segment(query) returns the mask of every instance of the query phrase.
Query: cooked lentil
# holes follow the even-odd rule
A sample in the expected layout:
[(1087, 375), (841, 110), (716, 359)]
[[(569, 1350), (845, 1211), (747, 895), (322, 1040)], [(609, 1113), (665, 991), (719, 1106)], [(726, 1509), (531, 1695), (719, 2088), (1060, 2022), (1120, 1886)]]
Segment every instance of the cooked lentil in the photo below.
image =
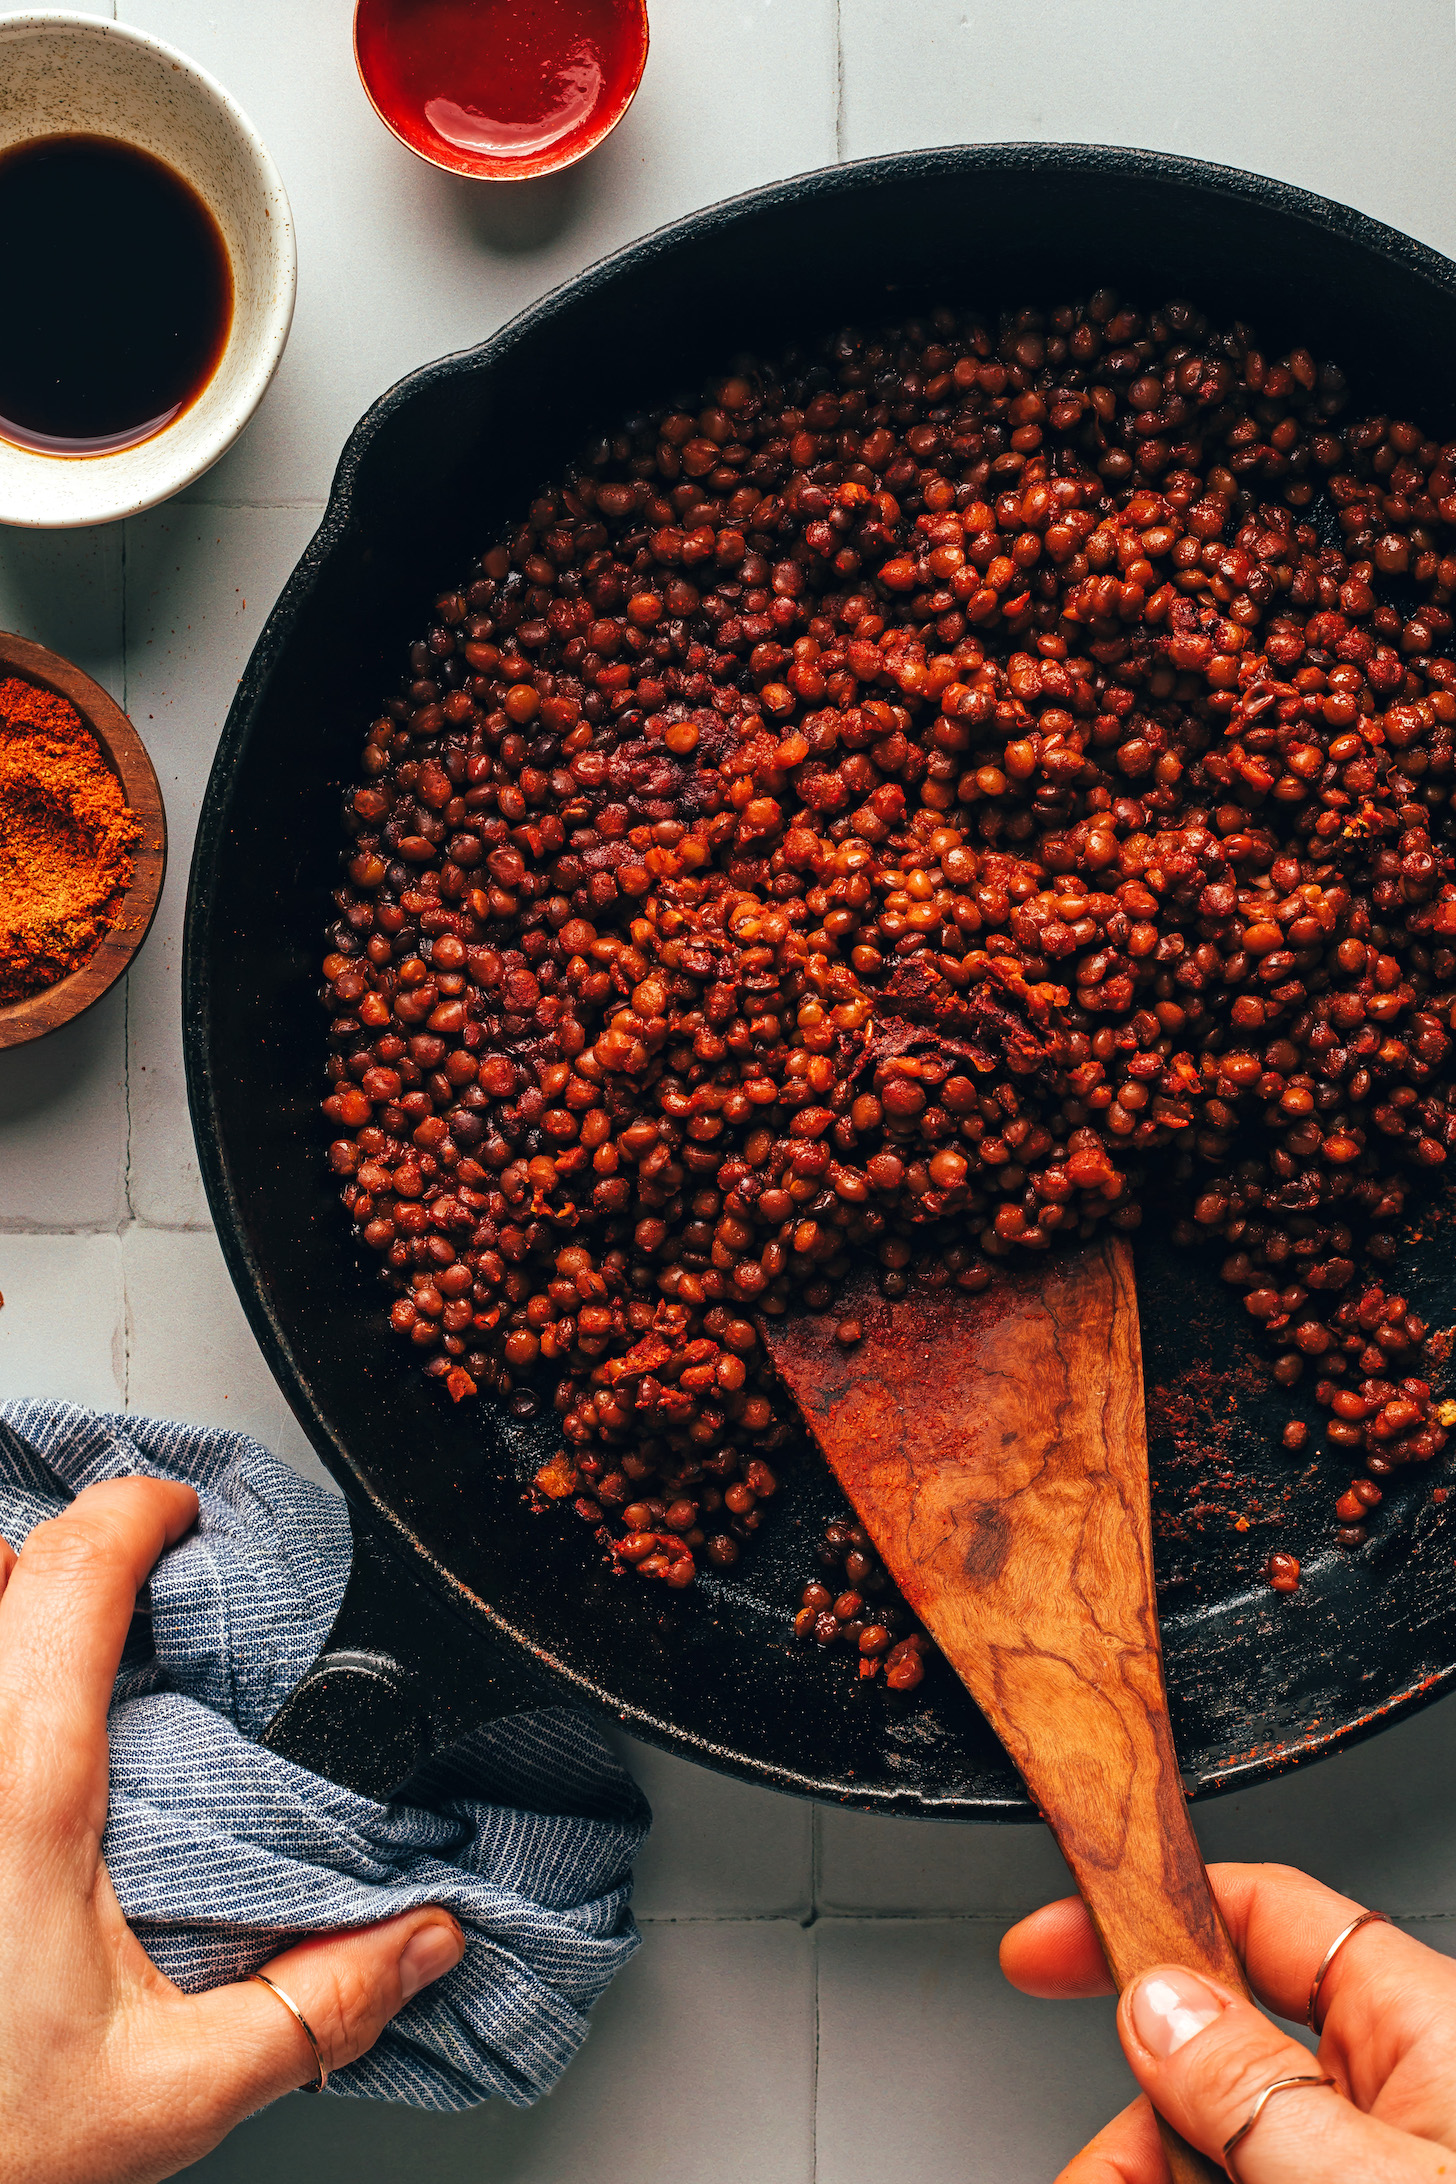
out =
[[(883, 1288), (986, 1285), (995, 1261), (1137, 1222), (1149, 1186), (1178, 1195), (1183, 1241), (1215, 1240), (1287, 1388), (1312, 1364), (1339, 1464), (1338, 1540), (1359, 1545), (1390, 1473), (1442, 1449), (1416, 1316), (1388, 1276), (1408, 1192), (1440, 1179), (1455, 1132), (1456, 885), (1449, 851), (1456, 666), (1447, 656), (1456, 573), (1456, 450), (1389, 416), (1349, 421), (1342, 375), (1301, 348), (1278, 360), (1179, 301), (1145, 317), (1107, 293), (986, 323), (949, 312), (750, 365), (604, 439), (447, 593), (366, 738), (324, 980), (331, 1021), (330, 1160), (354, 1223), (396, 1294), (390, 1321), (458, 1402), (490, 1389), (526, 1413), (550, 1390), (565, 1445), (535, 1481), (545, 1501), (570, 1502), (621, 1565), (675, 1588), (736, 1562), (773, 1496), (790, 1439), (753, 1316), (828, 1307), (854, 1252), (877, 1256)], [(863, 1535), (841, 1526), (846, 1579), (805, 1589), (795, 1627), (826, 1645), (852, 1632), (862, 1671), (919, 1681), (926, 1641), (893, 1638), (897, 1613)], [(1300, 1564), (1278, 1553), (1268, 1582), (1293, 1590)]]

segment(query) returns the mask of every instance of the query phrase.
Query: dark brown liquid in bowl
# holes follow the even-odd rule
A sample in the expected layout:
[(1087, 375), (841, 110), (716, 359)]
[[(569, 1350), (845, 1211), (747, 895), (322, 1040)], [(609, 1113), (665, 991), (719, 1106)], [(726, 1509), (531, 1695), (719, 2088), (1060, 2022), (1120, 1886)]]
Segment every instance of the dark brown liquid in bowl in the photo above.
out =
[(80, 134), (42, 137), (0, 155), (0, 440), (61, 457), (107, 454), (144, 441), (172, 422), (201, 395), (222, 357), (233, 317), (233, 280), (226, 246), (212, 213), (188, 183), (160, 159), (115, 139)]

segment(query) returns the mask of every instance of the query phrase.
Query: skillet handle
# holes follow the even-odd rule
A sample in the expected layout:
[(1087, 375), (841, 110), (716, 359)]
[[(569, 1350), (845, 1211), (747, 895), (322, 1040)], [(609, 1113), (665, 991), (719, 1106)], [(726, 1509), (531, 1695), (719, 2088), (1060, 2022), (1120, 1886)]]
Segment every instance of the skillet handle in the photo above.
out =
[(267, 1727), (260, 1742), (293, 1762), (360, 1794), (383, 1800), (399, 1789), (430, 1753), (482, 1722), (549, 1702), (554, 1694), (515, 1647), (467, 1623), (446, 1606), (351, 1504), (354, 1551), (349, 1582), (323, 1652)]

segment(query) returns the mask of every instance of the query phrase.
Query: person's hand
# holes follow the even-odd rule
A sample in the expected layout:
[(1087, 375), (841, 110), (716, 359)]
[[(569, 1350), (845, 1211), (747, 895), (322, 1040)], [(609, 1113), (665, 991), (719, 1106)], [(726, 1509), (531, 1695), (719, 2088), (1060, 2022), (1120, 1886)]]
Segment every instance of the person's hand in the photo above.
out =
[[(1150, 2101), (1187, 2141), (1220, 2162), (1224, 2147), (1272, 2080), (1315, 2072), (1335, 2078), (1341, 2091), (1306, 2085), (1275, 2095), (1231, 2159), (1240, 2184), (1399, 2184), (1444, 2177), (1456, 2184), (1456, 1965), (1388, 1924), (1365, 1925), (1338, 1951), (1322, 1984), (1317, 2012), (1323, 2030), (1317, 2059), (1244, 2000), (1205, 1976), (1169, 1966), (1142, 1975), (1120, 1998), (1117, 2029), (1144, 2096), (1106, 2127), (1063, 2172), (1058, 2184), (1168, 2184)], [(1258, 1999), (1287, 2020), (1304, 2021), (1312, 1979), (1332, 1941), (1363, 1908), (1290, 1867), (1223, 1864), (1210, 1867), (1210, 1878), (1232, 1940)], [(1045, 1907), (1009, 1930), (1001, 1945), (1001, 1968), (1021, 1991), (1051, 1999), (1111, 1993), (1113, 1984), (1081, 1899), (1070, 1898)]]
[[(107, 1706), (137, 1593), (163, 1549), (184, 1534), (196, 1516), (196, 1496), (186, 1487), (149, 1478), (90, 1486), (62, 1516), (33, 1530), (19, 1557), (0, 1540), (0, 2172), (10, 2184), (148, 2184), (199, 2160), (245, 2115), (316, 2076), (313, 2053), (297, 2020), (262, 1986), (251, 1980), (188, 1997), (158, 1971), (124, 1921), (100, 1854), (108, 1798)], [(263, 1967), (306, 2016), (331, 2070), (365, 2053), (403, 2002), (460, 1960), (464, 1938), (448, 1912), (426, 1907), (364, 1930), (305, 1941)]]

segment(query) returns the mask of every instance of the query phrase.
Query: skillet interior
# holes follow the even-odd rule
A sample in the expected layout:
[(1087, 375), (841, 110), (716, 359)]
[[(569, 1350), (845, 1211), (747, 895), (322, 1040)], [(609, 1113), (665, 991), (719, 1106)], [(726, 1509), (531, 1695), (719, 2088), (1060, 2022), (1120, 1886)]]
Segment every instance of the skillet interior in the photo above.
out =
[[(328, 513), (262, 635), (226, 724), (201, 817), (188, 902), (183, 1001), (189, 1092), (209, 1200), (243, 1304), (296, 1415), (357, 1506), (460, 1612), (413, 1639), (425, 1680), (459, 1682), (461, 1648), (523, 1647), (558, 1685), (609, 1708), (638, 1733), (727, 1771), (869, 1807), (964, 1817), (1029, 1817), (1017, 1777), (964, 1694), (942, 1670), (906, 1705), (787, 1639), (788, 1609), (822, 1518), (843, 1508), (827, 1472), (799, 1474), (743, 1572), (665, 1598), (602, 1570), (571, 1516), (529, 1518), (519, 1484), (553, 1437), (477, 1406), (451, 1407), (384, 1328), (384, 1292), (354, 1254), (321, 1157), (318, 960), (335, 872), (339, 788), (430, 600), (592, 436), (750, 350), (947, 301), (981, 310), (1075, 295), (1107, 282), (1140, 303), (1186, 294), (1215, 316), (1252, 321), (1272, 353), (1298, 339), (1342, 362), (1363, 402), (1453, 432), (1448, 359), (1456, 342), (1456, 266), (1344, 208), (1258, 178), (1156, 155), (1082, 147), (1000, 146), (892, 157), (779, 185), (686, 220), (588, 271), (480, 347), (416, 372), (371, 409), (345, 450)], [(1191, 1789), (1211, 1792), (1331, 1749), (1445, 1688), (1456, 1674), (1456, 1593), (1451, 1527), (1428, 1470), (1390, 1492), (1366, 1549), (1311, 1557), (1299, 1595), (1274, 1597), (1256, 1577), (1270, 1546), (1328, 1538), (1328, 1491), (1278, 1448), (1290, 1399), (1266, 1386), (1244, 1315), (1205, 1259), (1179, 1255), (1149, 1230), (1138, 1249), (1166, 1644), (1175, 1731)], [(1456, 1321), (1456, 1266), (1440, 1219), (1430, 1221), (1401, 1280), (1434, 1326)]]

